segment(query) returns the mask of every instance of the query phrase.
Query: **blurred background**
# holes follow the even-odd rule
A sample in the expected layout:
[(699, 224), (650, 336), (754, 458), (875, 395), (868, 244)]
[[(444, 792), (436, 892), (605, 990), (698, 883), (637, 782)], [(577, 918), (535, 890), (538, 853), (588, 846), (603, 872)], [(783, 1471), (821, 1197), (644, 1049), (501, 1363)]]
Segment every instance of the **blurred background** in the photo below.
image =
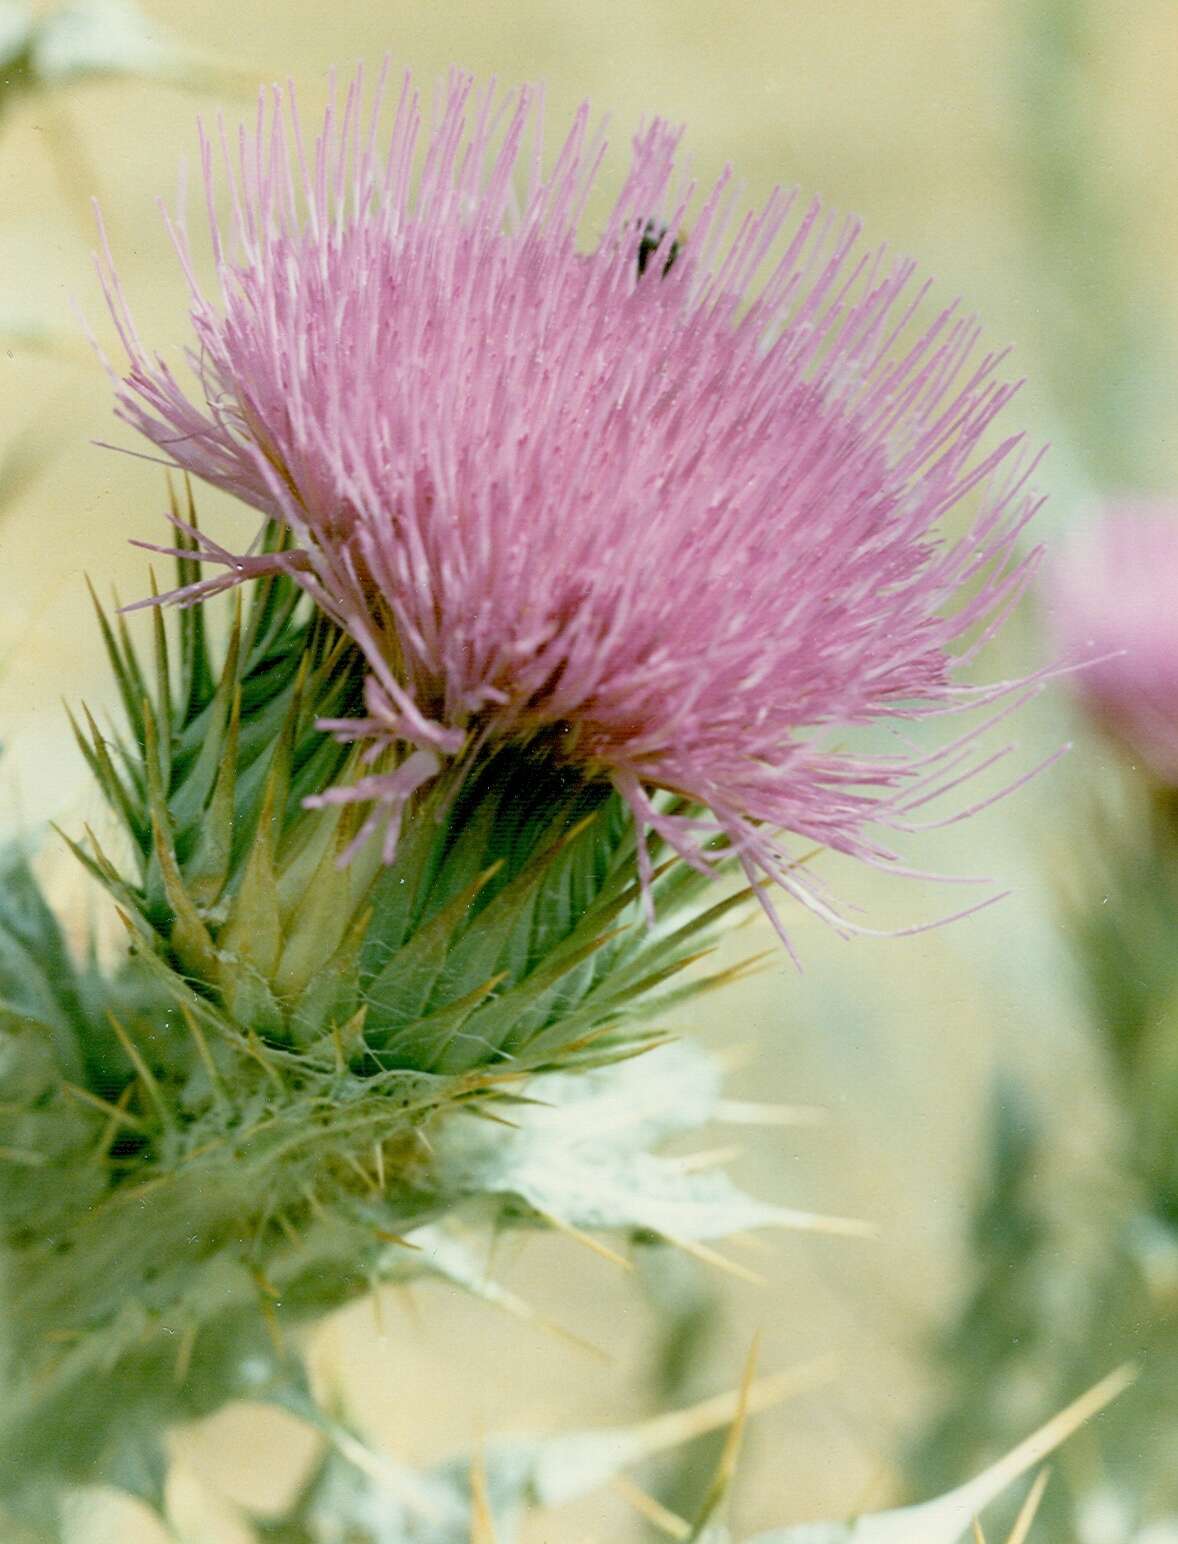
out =
[[(775, 183), (797, 184), (864, 218), (869, 239), (915, 255), (946, 297), (961, 294), (1029, 382), (1013, 413), (1035, 442), (1052, 441), (1038, 540), (1057, 540), (1105, 491), (1178, 489), (1178, 9), (1172, 0), (759, 0), (393, 0), (144, 0), (141, 22), (101, 30), (34, 68), (21, 44), (24, 8), (0, 1), (0, 536), (6, 592), (0, 618), (3, 821), (24, 832), (56, 819), (71, 831), (98, 813), (60, 704), (110, 699), (82, 576), (132, 599), (146, 591), (145, 561), (128, 537), (162, 538), (163, 473), (92, 442), (132, 443), (111, 417), (108, 383), (86, 343), (80, 316), (114, 350), (90, 259), (95, 194), (143, 335), (169, 350), (186, 338), (185, 291), (154, 201), (173, 197), (180, 161), (195, 162), (195, 115), (250, 113), (256, 81), (294, 78), (309, 118), (319, 109), (327, 69), (389, 54), (427, 83), (453, 62), (509, 82), (543, 79), (554, 125), (587, 96), (623, 146), (640, 119), (656, 113), (687, 124), (686, 150), (705, 182), (732, 162), (756, 201)], [(1075, 736), (1075, 752), (1013, 798), (930, 840), (913, 857), (944, 872), (984, 874), (1012, 895), (965, 923), (904, 939), (843, 943), (806, 918), (793, 923), (802, 974), (777, 953), (753, 980), (694, 1009), (689, 1027), (733, 1052), (732, 1098), (821, 1106), (823, 1123), (740, 1128), (739, 1179), (772, 1199), (876, 1222), (879, 1242), (783, 1235), (738, 1256), (764, 1283), (706, 1275), (698, 1289), (718, 1305), (673, 1395), (684, 1402), (732, 1385), (758, 1329), (763, 1372), (834, 1352), (838, 1363), (824, 1386), (759, 1417), (750, 1433), (736, 1511), (741, 1530), (886, 1505), (902, 1491), (901, 1458), (939, 1394), (929, 1348), (971, 1274), (968, 1225), (987, 1155), (987, 1109), (996, 1072), (1015, 1074), (1038, 1100), (1050, 1133), (1036, 1175), (1064, 1217), (1075, 1194), (1099, 1180), (1114, 1124), (1082, 1007), (1062, 898), (1087, 840), (1092, 792), (1116, 779), (1107, 748), (1071, 722), (1065, 690), (1055, 685), (1017, 717), (1022, 765)], [(656, 1405), (652, 1310), (607, 1262), (560, 1238), (505, 1250), (497, 1272), (541, 1313), (595, 1344), (598, 1356), (440, 1290), (353, 1309), (321, 1334), (322, 1375), (340, 1386), (374, 1445), (424, 1462), (500, 1429), (558, 1430), (647, 1415)], [(177, 1439), (177, 1478), (196, 1539), (237, 1538), (215, 1496), (263, 1503), (289, 1482), (302, 1439), (248, 1408)], [(954, 891), (853, 878), (852, 893), (879, 926), (903, 925), (957, 909)], [(623, 1498), (608, 1494), (537, 1525), (536, 1540), (619, 1539), (638, 1527)], [(1024, 671), (1046, 656), (1033, 604), (986, 663), (989, 678)], [(86, 890), (50, 837), (42, 857), (58, 895), (85, 917)], [(214, 529), (251, 529), (250, 517), (202, 492), (201, 512)], [(734, 955), (767, 946), (756, 921), (732, 944)], [(122, 1512), (107, 1536), (133, 1536)], [(31, 6), (34, 27), (58, 8)]]

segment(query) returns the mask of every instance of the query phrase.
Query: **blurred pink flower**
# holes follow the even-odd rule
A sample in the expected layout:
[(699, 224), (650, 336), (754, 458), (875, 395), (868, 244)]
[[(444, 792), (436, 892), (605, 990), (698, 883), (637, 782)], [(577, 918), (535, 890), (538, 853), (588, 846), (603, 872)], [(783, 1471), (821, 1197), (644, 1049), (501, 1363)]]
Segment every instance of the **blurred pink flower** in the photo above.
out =
[(1091, 526), (1077, 534), (1061, 551), (1048, 572), (1046, 590), (1052, 628), (1063, 654), (1074, 659), (1091, 661), (1071, 675), (1072, 684), (1094, 717), (1159, 779), (1178, 785), (1178, 504), (1127, 500), (1109, 505)]
[[(176, 464), (287, 523), (299, 549), (281, 560), (356, 639), (370, 663), (369, 717), (338, 732), (407, 747), (398, 772), (365, 778), (356, 793), (399, 807), (465, 746), (532, 741), (612, 782), (639, 820), (701, 866), (709, 835), (726, 835), (753, 880), (767, 875), (822, 911), (812, 885), (792, 865), (784, 832), (879, 864), (897, 861), (885, 833), (913, 827), (912, 812), (977, 770), (972, 731), (932, 753), (894, 739), (884, 751), (844, 745), (849, 728), (992, 702), (1013, 688), (961, 686), (953, 673), (990, 636), (1024, 585), (1037, 555), (1016, 556), (1015, 539), (1037, 505), (1021, 435), (991, 432), (1017, 385), (1000, 379), (1001, 353), (978, 353), (978, 327), (952, 304), (918, 323), (926, 292), (909, 261), (859, 248), (858, 227), (781, 192), (738, 220), (729, 175), (698, 201), (676, 162), (678, 134), (656, 120), (634, 140), (628, 173), (592, 244), (577, 245), (587, 205), (599, 205), (602, 146), (582, 108), (553, 160), (542, 154), (540, 99), (528, 89), (503, 98), (454, 73), (438, 104), (418, 175), (418, 99), (406, 78), (387, 147), (378, 151), (378, 106), (365, 114), (359, 77), (306, 154), (291, 92), (260, 103), (256, 127), (221, 149), (233, 214), (226, 234), (214, 212), (214, 148), (201, 138), (219, 299), (201, 289), (181, 218), (172, 228), (191, 287), (195, 394), (140, 343), (106, 254), (103, 278), (131, 367), (118, 386), (118, 411)], [(203, 589), (236, 583), (274, 560), (211, 549), (226, 573)], [(978, 500), (972, 523), (956, 541), (937, 528), (970, 495)], [(658, 790), (687, 797), (706, 817), (672, 812)]]

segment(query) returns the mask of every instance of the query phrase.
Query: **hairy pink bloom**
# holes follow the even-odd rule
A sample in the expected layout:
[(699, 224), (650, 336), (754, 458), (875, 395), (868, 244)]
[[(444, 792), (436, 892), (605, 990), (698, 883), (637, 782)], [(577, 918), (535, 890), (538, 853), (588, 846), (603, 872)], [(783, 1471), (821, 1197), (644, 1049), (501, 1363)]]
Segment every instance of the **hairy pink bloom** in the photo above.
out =
[(1178, 786), (1178, 505), (1157, 502), (1127, 501), (1109, 506), (1092, 525), (1072, 539), (1052, 566), (1046, 591), (1051, 624), (1063, 652), (1072, 658), (1091, 661), (1072, 675), (1073, 685), (1093, 715), (1161, 780)]
[[(590, 243), (577, 238), (599, 193), (602, 147), (583, 108), (553, 159), (542, 153), (540, 101), (528, 89), (502, 98), (453, 74), (421, 148), (418, 100), (406, 79), (387, 141), (356, 82), (306, 154), (291, 93), (260, 102), (256, 128), (221, 149), (233, 214), (225, 231), (214, 210), (214, 148), (201, 139), (219, 296), (201, 289), (181, 221), (174, 235), (191, 284), (195, 394), (140, 343), (107, 258), (104, 279), (131, 367), (119, 387), (119, 412), (175, 463), (288, 524), (299, 550), (281, 560), (356, 639), (370, 662), (369, 718), (341, 731), (408, 748), (396, 774), (365, 778), (361, 792), (396, 808), (465, 746), (534, 740), (613, 783), (636, 815), (697, 864), (709, 834), (724, 832), (747, 867), (818, 904), (789, 861), (784, 832), (875, 862), (894, 862), (885, 832), (911, 826), (911, 812), (969, 774), (972, 733), (932, 754), (844, 746), (849, 728), (993, 701), (1001, 690), (956, 685), (952, 672), (992, 633), (1030, 574), (1012, 548), (1037, 501), (1027, 484), (1034, 462), (992, 426), (1017, 386), (999, 377), (1000, 353), (979, 353), (977, 325), (951, 305), (920, 319), (927, 292), (908, 261), (860, 248), (857, 225), (776, 191), (759, 212), (740, 216), (729, 177), (698, 199), (676, 166), (677, 134), (657, 120), (636, 137), (626, 179)], [(270, 561), (213, 551), (231, 584)], [(973, 522), (956, 541), (937, 528), (970, 495)], [(660, 790), (688, 797), (708, 818), (672, 813)]]

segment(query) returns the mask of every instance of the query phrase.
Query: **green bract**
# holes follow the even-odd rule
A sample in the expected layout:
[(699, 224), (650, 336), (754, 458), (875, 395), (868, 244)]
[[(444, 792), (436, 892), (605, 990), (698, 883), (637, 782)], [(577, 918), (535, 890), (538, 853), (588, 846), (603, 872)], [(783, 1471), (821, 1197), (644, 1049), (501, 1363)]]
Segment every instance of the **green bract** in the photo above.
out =
[[(378, 836), (344, 864), (363, 814), (352, 805), (305, 809), (304, 797), (355, 775), (356, 756), (315, 726), (356, 710), (361, 679), (353, 648), (280, 576), (260, 581), (244, 606), (228, 601), (224, 642), (210, 646), (206, 604), (179, 613), (175, 629), (156, 610), (151, 665), (141, 659), (121, 618), (100, 621), (123, 703), (124, 730), (107, 736), (88, 713), (78, 741), (124, 833), (70, 845), (112, 897), (127, 928), (130, 956), (112, 980), (75, 968), (24, 867), (12, 864), (0, 942), (5, 1018), (0, 1034), (1, 1159), (27, 1179), (6, 1203), (4, 1257), (7, 1329), (0, 1422), (0, 1495), (35, 1521), (53, 1515), (61, 1480), (114, 1482), (159, 1502), (165, 1426), (244, 1394), (306, 1405), (304, 1369), (289, 1328), (361, 1293), (414, 1259), (403, 1235), (475, 1202), (484, 1221), (619, 1229), (694, 1239), (795, 1217), (748, 1201), (714, 1173), (688, 1177), (660, 1168), (646, 1149), (667, 1131), (706, 1119), (715, 1098), (678, 1081), (676, 1118), (645, 1118), (603, 1143), (525, 1136), (519, 1125), (537, 1097), (562, 1104), (594, 1094), (595, 1084), (551, 1075), (609, 1067), (661, 1042), (660, 1012), (719, 976), (674, 979), (706, 949), (718, 923), (743, 899), (679, 863), (657, 873), (655, 927), (639, 915), (634, 826), (616, 795), (524, 750), (469, 762), (410, 806), (395, 863), (381, 866)], [(196, 578), (196, 559), (180, 557), (180, 583)]]

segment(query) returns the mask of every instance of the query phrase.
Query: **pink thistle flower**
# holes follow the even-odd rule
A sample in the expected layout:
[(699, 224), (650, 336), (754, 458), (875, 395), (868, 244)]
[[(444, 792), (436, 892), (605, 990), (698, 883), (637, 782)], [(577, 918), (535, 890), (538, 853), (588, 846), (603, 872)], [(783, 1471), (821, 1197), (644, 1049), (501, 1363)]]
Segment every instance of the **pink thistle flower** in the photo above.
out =
[[(964, 687), (953, 674), (988, 639), (1025, 585), (1038, 554), (1019, 557), (1015, 540), (1038, 504), (1021, 435), (993, 431), (1017, 385), (1000, 378), (1001, 352), (979, 352), (979, 328), (950, 304), (917, 325), (927, 291), (909, 261), (860, 247), (858, 226), (781, 192), (738, 221), (728, 175), (699, 200), (676, 166), (678, 134), (656, 120), (635, 138), (629, 171), (595, 242), (577, 243), (604, 153), (583, 107), (551, 163), (542, 156), (540, 100), (530, 89), (501, 98), (454, 73), (439, 104), (415, 187), (420, 108), (406, 77), (388, 144), (378, 152), (378, 103), (365, 115), (359, 75), (307, 155), (291, 91), (260, 102), (256, 127), (220, 149), (233, 212), (227, 233), (214, 212), (214, 147), (201, 135), (218, 298), (197, 281), (182, 218), (171, 226), (191, 287), (194, 395), (139, 341), (107, 254), (101, 271), (131, 368), (118, 385), (118, 413), (180, 466), (288, 525), (299, 546), (281, 562), (357, 641), (369, 663), (368, 720), (333, 726), (340, 734), (406, 747), (399, 770), (369, 775), (354, 793), (400, 806), (465, 747), (532, 741), (614, 785), (642, 828), (653, 827), (688, 861), (706, 868), (708, 838), (722, 833), (757, 886), (766, 875), (821, 911), (825, 906), (792, 864), (785, 833), (882, 865), (897, 862), (886, 833), (913, 829), (913, 811), (972, 775), (976, 728), (935, 753), (841, 747), (850, 728), (992, 703), (1015, 686)], [(258, 572), (268, 560), (216, 551), (226, 585)], [(958, 540), (939, 534), (939, 525), (970, 497), (978, 509)], [(661, 790), (706, 813), (685, 816)]]
[(1159, 501), (1126, 501), (1109, 505), (1095, 522), (1066, 545), (1049, 572), (1046, 596), (1052, 628), (1064, 655), (1089, 662), (1072, 675), (1073, 686), (1093, 717), (1160, 781), (1178, 787), (1178, 507)]

